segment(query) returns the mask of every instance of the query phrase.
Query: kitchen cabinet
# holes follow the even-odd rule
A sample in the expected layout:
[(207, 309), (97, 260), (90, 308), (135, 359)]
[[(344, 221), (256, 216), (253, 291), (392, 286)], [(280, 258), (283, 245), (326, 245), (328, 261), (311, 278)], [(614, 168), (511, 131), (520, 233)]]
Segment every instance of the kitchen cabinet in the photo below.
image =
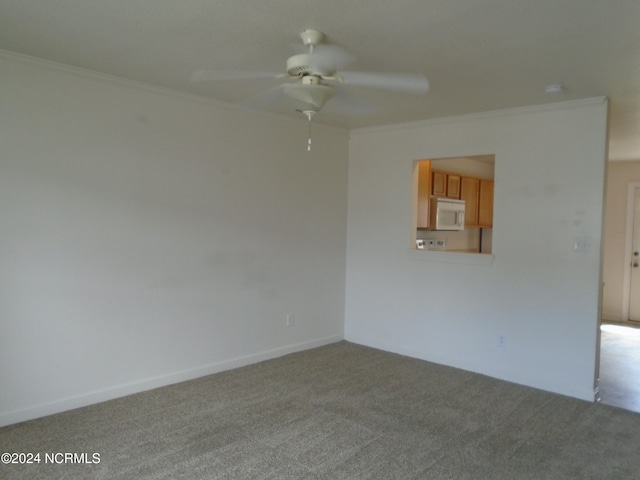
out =
[(444, 172), (434, 170), (432, 173), (432, 195), (444, 197), (447, 193), (447, 174)]
[(481, 227), (492, 227), (494, 195), (494, 180), (480, 179), (478, 201), (478, 225)]
[(493, 199), (494, 181), (491, 179), (480, 178), (456, 173), (437, 170), (432, 170), (431, 175), (432, 182), (431, 187), (431, 193), (435, 196), (459, 199), (465, 201), (465, 228), (483, 228), (492, 227), (493, 213)]
[(436, 170), (432, 170), (432, 188), (431, 192), (433, 196), (444, 197), (459, 199), (460, 195), (461, 176), (457, 174)]
[(493, 223), (493, 199), (494, 183), (492, 179), (482, 178), (441, 170), (432, 169), (431, 161), (425, 160), (418, 162), (418, 189), (417, 228), (426, 230), (429, 226), (430, 205), (432, 196), (465, 200), (465, 228), (491, 228)]
[(430, 161), (426, 160), (418, 162), (418, 187), (417, 224), (417, 228), (421, 229), (425, 229), (429, 227), (430, 204), (431, 193), (432, 191), (431, 184), (432, 174)]
[(460, 197), (461, 178), (460, 175), (454, 174), (447, 174), (447, 190), (446, 195), (448, 198), (459, 199)]
[(461, 176), (460, 193), (460, 199), (465, 201), (465, 227), (476, 226), (479, 222), (479, 202), (480, 178)]

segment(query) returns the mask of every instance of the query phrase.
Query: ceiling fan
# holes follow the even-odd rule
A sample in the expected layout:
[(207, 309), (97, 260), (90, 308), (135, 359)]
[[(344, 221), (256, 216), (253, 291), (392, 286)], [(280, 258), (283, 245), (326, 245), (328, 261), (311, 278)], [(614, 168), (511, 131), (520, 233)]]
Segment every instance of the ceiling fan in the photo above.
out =
[(262, 108), (282, 99), (284, 95), (294, 100), (297, 106), (296, 110), (304, 114), (310, 121), (312, 115), (320, 111), (330, 99), (334, 97), (345, 106), (354, 108), (355, 104), (343, 88), (344, 86), (365, 87), (415, 94), (426, 94), (429, 89), (429, 82), (422, 74), (377, 73), (365, 72), (350, 72), (340, 70), (353, 61), (353, 57), (340, 47), (323, 44), (324, 34), (316, 30), (308, 29), (300, 33), (306, 51), (287, 58), (285, 73), (238, 71), (226, 71), (204, 70), (194, 72), (191, 78), (191, 82), (253, 79), (260, 78), (282, 79), (288, 82), (266, 90), (245, 100), (243, 104), (256, 108)]

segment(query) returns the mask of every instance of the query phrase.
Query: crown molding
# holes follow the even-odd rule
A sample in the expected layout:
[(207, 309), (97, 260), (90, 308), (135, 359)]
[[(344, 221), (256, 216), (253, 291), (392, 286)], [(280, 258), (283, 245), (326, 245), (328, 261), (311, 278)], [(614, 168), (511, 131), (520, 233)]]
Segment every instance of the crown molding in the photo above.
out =
[[(0, 49), (0, 58), (48, 69), (97, 81), (104, 82), (166, 96), (202, 104), (206, 104), (222, 109), (239, 112), (274, 120), (286, 121), (297, 124), (308, 123), (308, 119), (302, 115), (298, 118), (266, 111), (252, 109), (233, 103), (221, 101), (198, 95), (183, 92), (173, 89), (113, 75), (27, 55)], [(331, 126), (316, 122), (314, 128), (344, 132), (348, 129)]]
[(582, 108), (586, 106), (608, 104), (608, 97), (603, 96), (581, 99), (564, 101), (521, 107), (480, 112), (408, 122), (354, 129), (350, 130), (350, 135), (356, 135), (386, 132), (399, 130), (418, 129), (436, 125), (451, 123), (455, 123), (501, 117), (554, 111), (578, 108)]

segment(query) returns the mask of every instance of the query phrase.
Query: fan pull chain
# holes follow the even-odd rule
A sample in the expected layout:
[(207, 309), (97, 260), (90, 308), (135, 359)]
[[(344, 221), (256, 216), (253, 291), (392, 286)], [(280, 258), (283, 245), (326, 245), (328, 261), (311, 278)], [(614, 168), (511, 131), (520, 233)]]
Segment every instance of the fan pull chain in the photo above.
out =
[(311, 121), (312, 117), (316, 112), (312, 110), (303, 110), (299, 109), (296, 111), (303, 113), (308, 119), (308, 134), (307, 151), (310, 152), (311, 150)]
[(311, 150), (311, 116), (312, 115), (308, 114), (308, 136), (307, 151), (310, 152)]

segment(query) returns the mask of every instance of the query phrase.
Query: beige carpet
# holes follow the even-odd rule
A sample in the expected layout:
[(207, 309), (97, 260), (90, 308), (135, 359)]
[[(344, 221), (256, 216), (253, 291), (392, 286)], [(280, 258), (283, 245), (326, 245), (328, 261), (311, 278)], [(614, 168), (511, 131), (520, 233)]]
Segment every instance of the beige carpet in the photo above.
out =
[[(609, 406), (593, 404), (503, 382), (479, 375), (342, 342), (243, 368), (0, 429), (0, 451), (41, 453), (41, 464), (0, 465), (1, 479), (468, 479), (631, 479), (640, 476), (640, 415)], [(78, 453), (66, 464), (60, 455), (45, 462), (44, 453)], [(93, 453), (99, 454), (99, 463), (72, 463), (77, 460), (94, 460)]]

